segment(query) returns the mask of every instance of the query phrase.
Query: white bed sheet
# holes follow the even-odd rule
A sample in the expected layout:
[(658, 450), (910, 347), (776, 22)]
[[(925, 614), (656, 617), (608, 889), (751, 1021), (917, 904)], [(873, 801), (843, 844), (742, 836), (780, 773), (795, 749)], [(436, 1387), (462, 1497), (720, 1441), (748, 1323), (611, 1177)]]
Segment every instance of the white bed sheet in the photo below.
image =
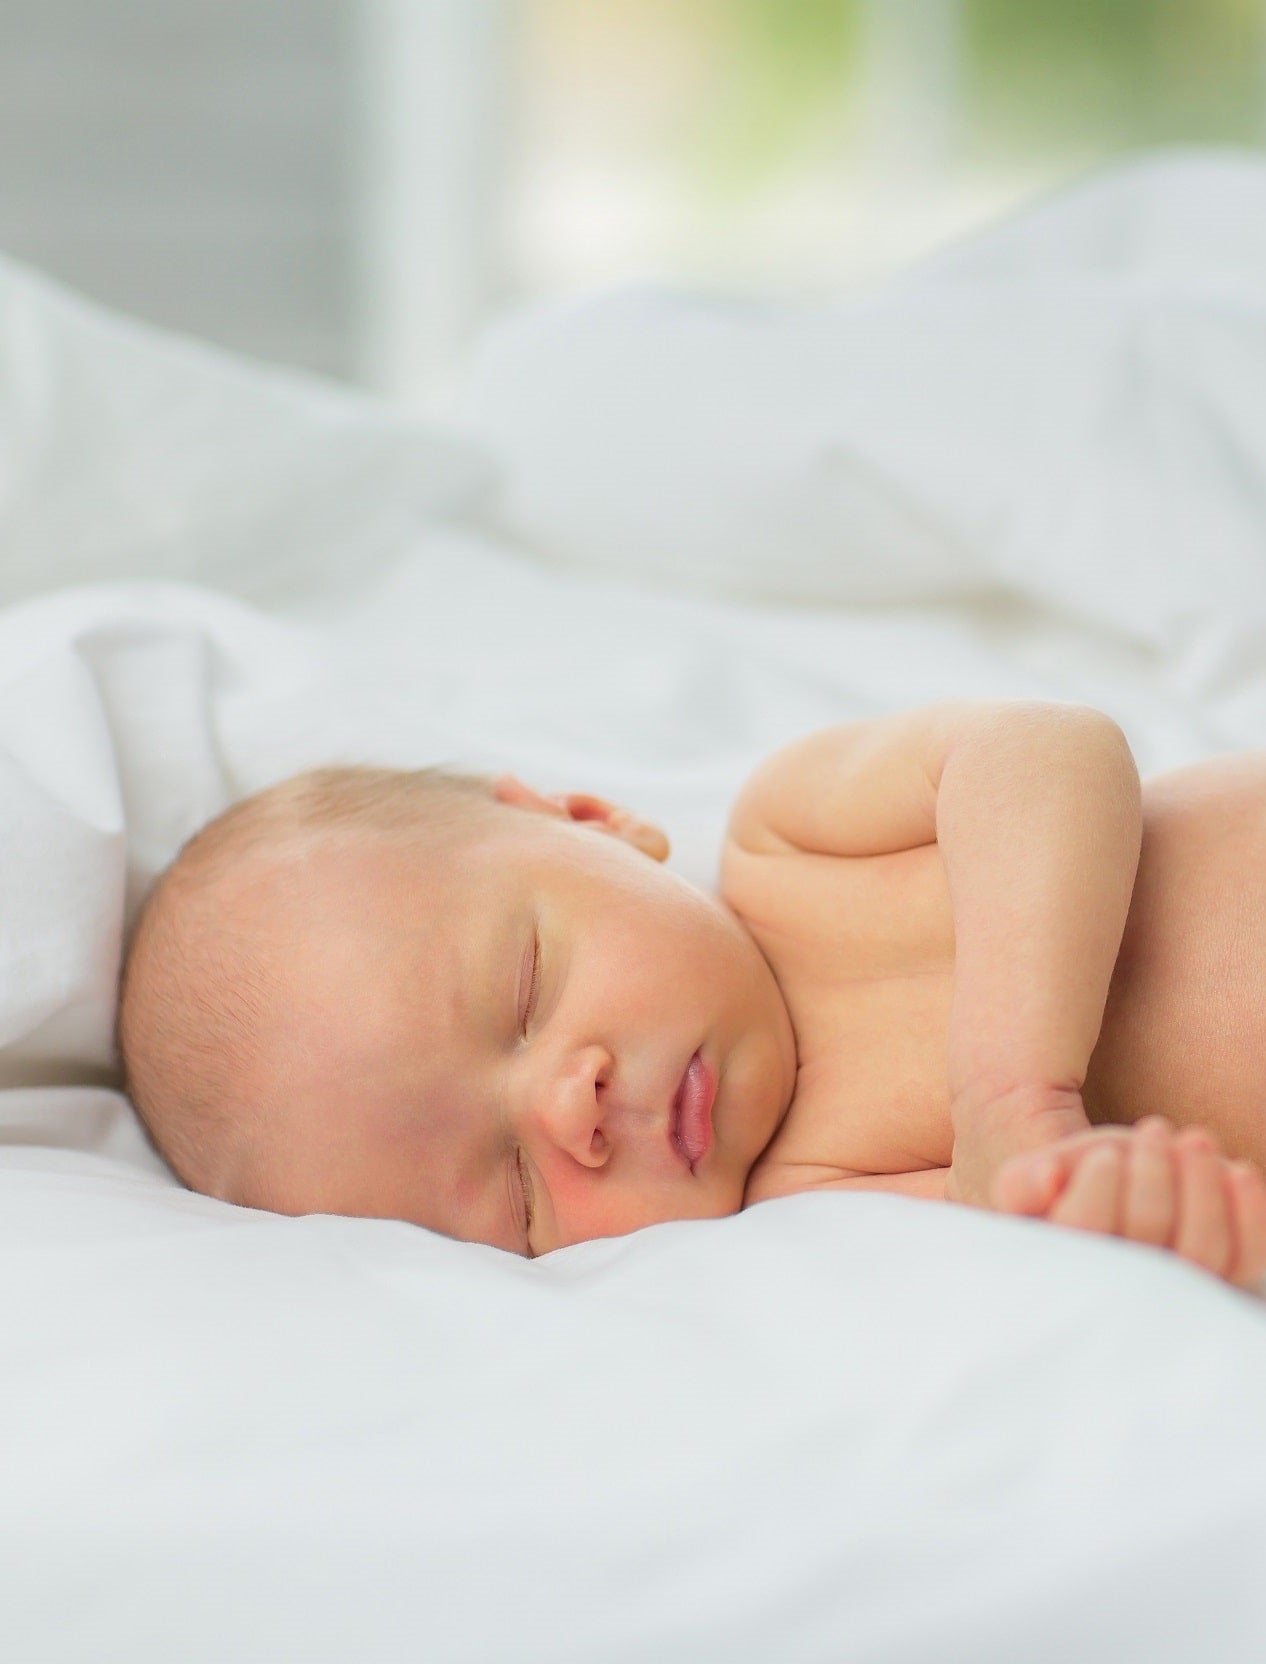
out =
[[(271, 1661), (865, 1661), (1255, 1660), (1266, 1650), (1266, 1316), (1260, 1304), (1147, 1250), (892, 1197), (796, 1196), (721, 1222), (671, 1224), (528, 1263), (392, 1222), (276, 1218), (187, 1194), (164, 1172), (110, 1081), (113, 984), (122, 923), (180, 839), (234, 795), (317, 759), (510, 764), (548, 787), (595, 787), (663, 817), (681, 870), (707, 884), (727, 799), (751, 764), (785, 737), (839, 717), (954, 693), (1090, 698), (1118, 715), (1148, 771), (1241, 743), (1236, 688), (1255, 686), (1258, 666), (1223, 660), (1217, 686), (1195, 686), (1179, 657), (1125, 630), (1051, 606), (1045, 572), (1005, 597), (850, 608), (651, 591), (626, 574), (548, 566), (469, 524), (416, 526), (390, 561), (320, 573), (271, 617), (210, 589), (119, 581), (50, 595), (0, 612), (0, 1380), (0, 1651), (16, 1660)], [(90, 348), (125, 373), (128, 348), (104, 324)], [(1024, 284), (1015, 242), (996, 232), (991, 259)]]

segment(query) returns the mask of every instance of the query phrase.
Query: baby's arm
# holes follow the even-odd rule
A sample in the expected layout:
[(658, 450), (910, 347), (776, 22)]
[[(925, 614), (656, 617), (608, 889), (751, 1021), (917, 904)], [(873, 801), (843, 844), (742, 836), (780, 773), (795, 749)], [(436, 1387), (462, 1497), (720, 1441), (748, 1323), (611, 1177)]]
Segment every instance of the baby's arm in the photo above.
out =
[(1088, 1128), (1080, 1092), (1098, 1035), (1129, 908), (1141, 845), (1141, 794), (1137, 769), (1120, 729), (1100, 714), (1071, 707), (1021, 707), (962, 737), (944, 759), (937, 800), (937, 832), (953, 903), (956, 949), (949, 1041), (949, 1081), (955, 1140), (949, 1195), (987, 1206), (995, 1174), (1009, 1155)]
[(1098, 1128), (1008, 1160), (997, 1174), (994, 1190), (997, 1211), (1039, 1217), (1055, 1223), (1165, 1248), (1239, 1287), (1255, 1288), (1266, 1273), (1266, 1181), (1251, 1163), (1225, 1160), (1209, 1132), (1189, 1127), (1174, 1135), (1168, 1121), (1153, 1115), (1128, 1128)]
[(953, 1199), (989, 1206), (994, 1174), (1012, 1154), (1088, 1128), (1080, 1093), (1096, 1042), (1130, 904), (1141, 843), (1141, 794), (1137, 770), (1122, 732), (1108, 717), (1084, 707), (1026, 702), (953, 703), (825, 730), (785, 748), (758, 771), (739, 800), (731, 825), (737, 841), (758, 849), (786, 847), (843, 857), (869, 858), (937, 842), (946, 868), (954, 919), (955, 961), (947, 1067), (955, 1144), (947, 1194)]

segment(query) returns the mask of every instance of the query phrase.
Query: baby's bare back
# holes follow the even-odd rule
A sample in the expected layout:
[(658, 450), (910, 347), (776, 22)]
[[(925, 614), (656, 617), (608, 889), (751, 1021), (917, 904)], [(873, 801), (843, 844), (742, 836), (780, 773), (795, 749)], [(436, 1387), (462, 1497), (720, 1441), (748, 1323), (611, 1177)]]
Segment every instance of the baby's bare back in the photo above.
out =
[[(796, 1027), (800, 1064), (796, 1093), (783, 1127), (753, 1174), (748, 1199), (802, 1186), (827, 1172), (897, 1174), (948, 1167), (952, 1146), (946, 1070), (954, 951), (952, 911), (943, 863), (935, 846), (857, 860), (811, 854), (727, 852), (725, 898), (748, 923), (776, 971)], [(1266, 752), (1206, 762), (1148, 781), (1143, 788), (1143, 847), (1129, 916), (1083, 1097), (1092, 1120), (1130, 1122), (1150, 1112), (1212, 1129), (1230, 1153), (1266, 1164)]]
[(1131, 908), (1087, 1085), (1086, 1100), (1092, 1119), (1130, 1121), (1154, 1111), (1180, 1122), (1203, 1124), (1220, 1135), (1228, 1153), (1266, 1163), (1266, 753), (1252, 753), (1205, 763), (1156, 778), (1144, 787), (1144, 839)]

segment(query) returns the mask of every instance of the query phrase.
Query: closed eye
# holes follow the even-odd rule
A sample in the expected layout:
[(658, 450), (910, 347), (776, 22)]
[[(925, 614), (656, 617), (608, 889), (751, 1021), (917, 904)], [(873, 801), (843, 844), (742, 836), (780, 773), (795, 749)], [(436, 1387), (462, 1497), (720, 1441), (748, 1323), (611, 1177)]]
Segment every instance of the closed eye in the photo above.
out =
[(526, 1000), (522, 1005), (522, 1015), (520, 1023), (520, 1035), (526, 1039), (526, 1031), (536, 1003), (539, 989), (540, 953), (539, 934), (534, 928), (530, 954), (530, 964), (525, 958), (524, 973), (528, 982)]
[(516, 1168), (524, 1203), (526, 1222), (529, 1232), (534, 1222), (534, 1213), (531, 1184), (524, 1165), (522, 1151), (516, 1152)]
[(536, 1257), (531, 1240), (531, 1231), (536, 1217), (533, 1202), (533, 1189), (522, 1148), (513, 1146), (508, 1152), (507, 1171), (511, 1217), (513, 1221), (515, 1234), (522, 1246), (515, 1250), (529, 1259)]

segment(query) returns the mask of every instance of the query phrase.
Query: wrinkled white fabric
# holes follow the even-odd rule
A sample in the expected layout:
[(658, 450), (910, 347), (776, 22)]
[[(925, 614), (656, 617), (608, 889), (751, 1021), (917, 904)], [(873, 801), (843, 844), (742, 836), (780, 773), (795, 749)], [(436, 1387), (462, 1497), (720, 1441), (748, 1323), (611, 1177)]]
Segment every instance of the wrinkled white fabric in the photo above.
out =
[(207, 581), (255, 598), (279, 599), (322, 583), (361, 578), (431, 520), (468, 505), (488, 486), (492, 464), (471, 444), (311, 375), (239, 361), (216, 348), (115, 315), (14, 262), (0, 263), (0, 603), (63, 585), (127, 576)]
[(1266, 1322), (1248, 1301), (1148, 1251), (895, 1198), (798, 1196), (719, 1222), (672, 1224), (528, 1263), (393, 1223), (269, 1217), (190, 1196), (97, 1155), (21, 1148), (0, 1166), (0, 1290), (5, 1322), (4, 1628), (13, 1658), (294, 1661), (702, 1661), (966, 1659), (991, 1664), (1137, 1659), (1253, 1664), (1266, 1631), (1260, 1419), (1266, 1380)]
[(1144, 161), (1057, 196), (1015, 221), (871, 295), (834, 304), (732, 303), (656, 289), (622, 292), (530, 311), (489, 336), (468, 392), (466, 419), (505, 464), (493, 522), (502, 530), (572, 566), (647, 577), (706, 593), (854, 604), (886, 604), (1002, 592), (1027, 598), (1168, 655), (1187, 690), (1219, 698), (1249, 744), (1266, 729), (1266, 164), (1255, 155), (1235, 152)]

